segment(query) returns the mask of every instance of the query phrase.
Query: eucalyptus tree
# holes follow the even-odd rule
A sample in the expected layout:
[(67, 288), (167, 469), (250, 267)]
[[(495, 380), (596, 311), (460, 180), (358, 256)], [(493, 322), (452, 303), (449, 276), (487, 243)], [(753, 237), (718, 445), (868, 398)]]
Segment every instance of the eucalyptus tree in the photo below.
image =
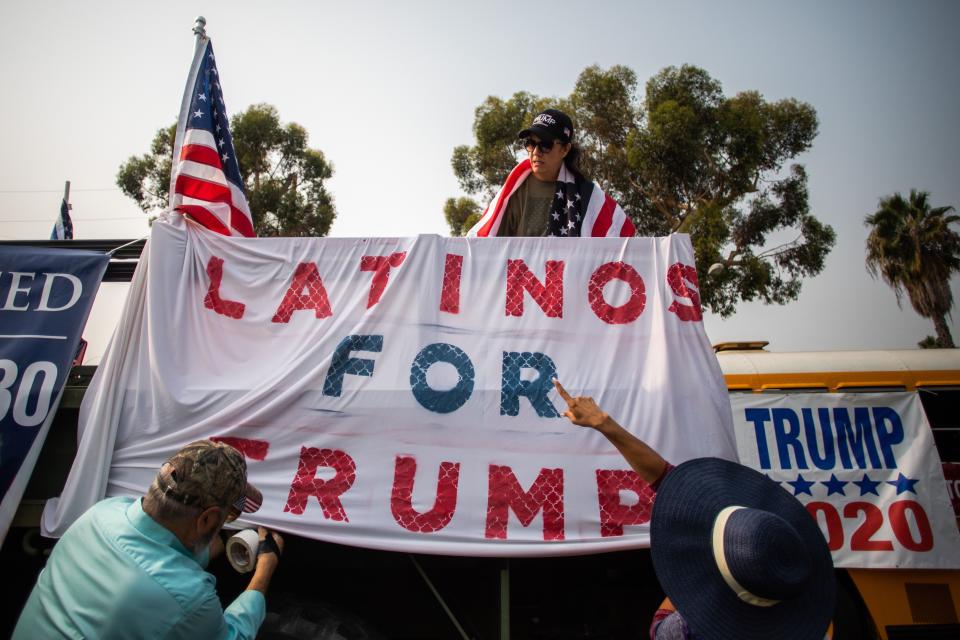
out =
[[(326, 236), (336, 215), (333, 198), (326, 187), (326, 183), (333, 175), (334, 169), (321, 150), (308, 147), (308, 135), (304, 127), (296, 123), (281, 123), (276, 107), (266, 104), (253, 105), (232, 117), (230, 128), (256, 232), (260, 236)], [(148, 153), (131, 157), (119, 167), (116, 181), (122, 192), (134, 200), (145, 213), (163, 210), (168, 204), (169, 184), (176, 124), (157, 130)]]
[[(834, 231), (810, 213), (806, 171), (802, 165), (788, 163), (810, 148), (819, 127), (814, 107), (791, 98), (770, 102), (753, 90), (726, 97), (719, 82), (698, 66), (665, 67), (646, 83), (644, 100), (639, 100), (636, 74), (626, 66), (589, 67), (581, 73), (570, 97), (545, 99), (523, 90), (506, 99), (490, 95), (474, 112), (474, 144), (455, 147), (451, 166), (463, 190), (485, 201), (492, 197), (516, 161), (520, 148), (515, 136), (539, 110), (556, 107), (572, 115), (583, 154), (583, 170), (622, 205), (642, 236), (689, 232), (696, 252), (701, 304), (724, 317), (734, 313), (738, 302), (757, 299), (782, 305), (798, 297), (803, 278), (818, 275), (835, 241)], [(480, 209), (449, 199), (444, 211), (454, 234), (467, 231), (466, 217)], [(792, 240), (774, 247), (768, 246), (785, 235)]]

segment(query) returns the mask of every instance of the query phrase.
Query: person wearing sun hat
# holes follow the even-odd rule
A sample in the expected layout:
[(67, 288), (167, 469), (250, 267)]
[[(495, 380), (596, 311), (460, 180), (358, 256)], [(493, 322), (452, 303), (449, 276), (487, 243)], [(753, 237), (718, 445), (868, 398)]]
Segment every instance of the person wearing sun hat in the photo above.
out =
[(656, 613), (650, 632), (651, 640), (821, 640), (833, 615), (836, 589), (831, 553), (817, 524), (798, 500), (763, 474), (736, 463), (715, 458), (697, 458), (674, 467), (647, 444), (622, 427), (589, 397), (570, 395), (557, 380), (552, 381), (568, 408), (563, 414), (576, 425), (594, 429), (614, 445), (640, 477), (656, 492), (651, 518), (651, 554), (656, 574), (668, 598)]
[(218, 535), (223, 525), (260, 507), (263, 496), (248, 480), (244, 455), (226, 443), (203, 440), (184, 446), (163, 464), (143, 498), (115, 497), (100, 501), (81, 516), (58, 541), (19, 618), (12, 638), (254, 638), (266, 615), (265, 594), (282, 552), (283, 540), (279, 535), (260, 527), (260, 551), (249, 587), (224, 610), (221, 606), (213, 576), (205, 571), (206, 563), (223, 548)]
[(650, 636), (658, 640), (693, 638), (705, 640), (818, 640), (824, 637), (834, 611), (836, 588), (831, 554), (818, 525), (799, 500), (763, 474), (736, 463), (715, 458), (699, 458), (682, 463), (666, 474), (659, 486), (651, 518), (651, 555), (657, 576), (670, 604), (659, 612)]
[(567, 114), (551, 107), (537, 114), (529, 125), (516, 135), (529, 156), (511, 171), (502, 187), (474, 226), (467, 232), (467, 236), (478, 237), (552, 236), (557, 237), (632, 237), (635, 233), (634, 225), (614, 199), (604, 194), (599, 185), (584, 176), (579, 165), (581, 151), (576, 141), (573, 122)]

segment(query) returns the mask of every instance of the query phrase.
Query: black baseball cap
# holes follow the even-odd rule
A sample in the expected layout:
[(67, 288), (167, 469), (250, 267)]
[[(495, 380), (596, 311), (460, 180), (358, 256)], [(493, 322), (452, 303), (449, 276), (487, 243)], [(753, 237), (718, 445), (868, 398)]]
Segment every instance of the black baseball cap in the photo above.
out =
[(571, 119), (564, 113), (555, 109), (546, 109), (537, 115), (529, 127), (519, 132), (518, 138), (524, 138), (532, 134), (537, 135), (541, 141), (550, 142), (558, 139), (562, 142), (567, 143), (573, 138), (573, 125)]

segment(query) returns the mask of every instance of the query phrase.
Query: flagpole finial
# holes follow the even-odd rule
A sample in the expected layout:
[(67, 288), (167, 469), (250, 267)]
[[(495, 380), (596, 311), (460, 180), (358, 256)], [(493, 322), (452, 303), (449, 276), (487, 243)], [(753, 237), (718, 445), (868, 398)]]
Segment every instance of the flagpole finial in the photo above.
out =
[(195, 21), (195, 24), (193, 28), (193, 32), (196, 36), (201, 37), (206, 37), (205, 31), (206, 21), (203, 16), (198, 16)]

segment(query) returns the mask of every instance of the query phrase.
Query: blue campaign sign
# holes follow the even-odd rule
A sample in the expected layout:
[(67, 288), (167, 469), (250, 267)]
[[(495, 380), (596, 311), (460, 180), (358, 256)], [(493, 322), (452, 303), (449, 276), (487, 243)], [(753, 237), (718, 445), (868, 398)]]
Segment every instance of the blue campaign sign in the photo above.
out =
[[(88, 251), (9, 246), (0, 246), (0, 502), (0, 540), (4, 536), (9, 523), (3, 516), (12, 516), (45, 435), (59, 394), (68, 374), (86, 321), (110, 258), (106, 255)], [(24, 464), (36, 443), (30, 465)]]

